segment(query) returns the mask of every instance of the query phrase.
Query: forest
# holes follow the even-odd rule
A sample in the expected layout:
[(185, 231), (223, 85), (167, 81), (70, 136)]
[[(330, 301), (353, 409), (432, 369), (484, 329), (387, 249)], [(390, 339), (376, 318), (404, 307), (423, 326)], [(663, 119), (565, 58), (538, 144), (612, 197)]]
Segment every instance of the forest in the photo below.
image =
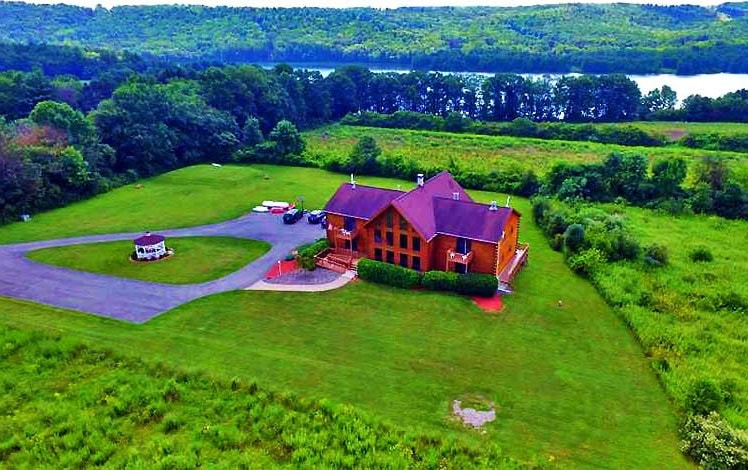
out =
[[(325, 165), (304, 154), (304, 142), (299, 132), (339, 120), (365, 125), (394, 119), (398, 125), (384, 127), (422, 128), (436, 122), (439, 130), (470, 132), (475, 119), (486, 123), (475, 132), (492, 134), (490, 123), (509, 123), (506, 134), (532, 138), (599, 141), (629, 145), (658, 145), (658, 141), (641, 130), (579, 127), (571, 123), (628, 122), (638, 118), (679, 115), (691, 119), (748, 121), (748, 94), (744, 89), (716, 99), (689, 96), (682, 107), (675, 109), (676, 95), (666, 87), (643, 96), (635, 82), (623, 75), (591, 75), (563, 77), (555, 82), (502, 73), (483, 79), (473, 76), (421, 72), (376, 74), (361, 66), (343, 66), (324, 78), (321, 74), (280, 64), (271, 70), (249, 65), (212, 67), (147, 64), (126, 57), (113, 59), (109, 69), (101, 57), (92, 63), (92, 69), (103, 68), (93, 79), (83, 81), (71, 74), (48, 76), (41, 70), (0, 72), (0, 168), (3, 184), (0, 200), (0, 219), (4, 222), (79, 200), (135, 180), (201, 162), (255, 161), (303, 165)], [(710, 199), (698, 207), (732, 217), (745, 218), (744, 188), (721, 184), (710, 189), (718, 192), (730, 188), (727, 205), (712, 203), (720, 194), (706, 192)], [(692, 134), (683, 142), (684, 146), (745, 151), (746, 135)], [(520, 178), (530, 184), (514, 183), (498, 189), (529, 195), (538, 189), (537, 175), (521, 174)], [(376, 170), (384, 175), (410, 178), (417, 169), (404, 161)], [(487, 179), (508, 178), (485, 174), (465, 176), (463, 183), (472, 188), (486, 189)], [(579, 169), (578, 176), (592, 182), (586, 169)], [(346, 164), (332, 161), (330, 168), (338, 171)], [(609, 197), (627, 196), (613, 192)], [(679, 200), (689, 195), (677, 193)], [(546, 121), (557, 121), (552, 128)]]
[(540, 73), (582, 72), (587, 73), (669, 73), (686, 74), (748, 71), (748, 57), (744, 53), (748, 40), (748, 20), (746, 4), (730, 3), (715, 7), (614, 4), (609, 5), (575, 4), (504, 8), (475, 7), (465, 8), (336, 9), (316, 8), (246, 8), (187, 6), (134, 6), (92, 9), (61, 5), (33, 5), (16, 2), (0, 2), (0, 41), (27, 44), (61, 44), (120, 50), (184, 61), (213, 61), (223, 63), (279, 62), (356, 63), (406, 67), (422, 70)]

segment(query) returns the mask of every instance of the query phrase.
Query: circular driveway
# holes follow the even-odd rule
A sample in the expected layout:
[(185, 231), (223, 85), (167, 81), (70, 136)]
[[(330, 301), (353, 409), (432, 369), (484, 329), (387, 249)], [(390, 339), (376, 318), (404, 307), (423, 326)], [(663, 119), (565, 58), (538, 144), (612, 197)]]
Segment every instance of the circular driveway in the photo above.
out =
[(170, 237), (207, 236), (227, 236), (267, 241), (272, 245), (269, 252), (241, 269), (222, 278), (200, 284), (182, 285), (161, 284), (85, 272), (33, 262), (25, 257), (25, 252), (50, 247), (133, 239), (143, 233), (125, 233), (89, 236), (7, 245), (0, 245), (0, 295), (76, 310), (138, 323), (142, 322), (194, 299), (216, 293), (245, 288), (262, 279), (264, 275), (276, 262), (300, 244), (316, 240), (325, 234), (319, 225), (310, 225), (303, 219), (294, 225), (284, 225), (280, 216), (252, 213), (233, 220), (214, 224), (174, 230), (161, 230), (157, 233)]

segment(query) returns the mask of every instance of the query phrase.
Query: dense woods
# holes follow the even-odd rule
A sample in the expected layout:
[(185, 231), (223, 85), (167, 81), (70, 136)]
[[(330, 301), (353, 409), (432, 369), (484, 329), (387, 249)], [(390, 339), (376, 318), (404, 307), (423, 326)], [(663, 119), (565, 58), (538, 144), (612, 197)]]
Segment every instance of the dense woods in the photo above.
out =
[(743, 53), (748, 42), (748, 19), (745, 4), (725, 4), (716, 8), (684, 6), (568, 4), (510, 8), (473, 7), (469, 8), (331, 9), (322, 8), (272, 9), (188, 6), (135, 6), (91, 9), (61, 5), (33, 5), (9, 2), (0, 4), (0, 40), (27, 43), (69, 44), (97, 48), (108, 48), (189, 61), (248, 62), (269, 61), (382, 64), (429, 70), (556, 73), (578, 71), (589, 73), (670, 73), (748, 72), (748, 57)]
[[(484, 79), (469, 75), (414, 72), (376, 74), (361, 66), (343, 66), (327, 76), (281, 64), (269, 70), (253, 66), (184, 66), (141, 62), (132, 58), (112, 56), (111, 61), (98, 58), (91, 70), (102, 69), (93, 79), (83, 81), (73, 74), (47, 76), (39, 68), (29, 72), (9, 71), (0, 73), (0, 159), (3, 183), (0, 198), (0, 220), (7, 222), (23, 214), (34, 213), (84, 198), (127, 182), (201, 162), (260, 162), (308, 165), (320, 165), (304, 154), (304, 143), (298, 131), (345, 118), (345, 122), (458, 132), (494, 133), (546, 139), (585, 140), (634, 145), (662, 145), (662, 140), (635, 128), (593, 127), (586, 123), (631, 121), (640, 117), (679, 116), (701, 119), (748, 121), (748, 93), (744, 90), (713, 99), (692, 96), (686, 99), (682, 108), (675, 108), (675, 95), (666, 87), (642, 97), (635, 82), (623, 75), (568, 76), (555, 80), (525, 78), (519, 75), (499, 74)], [(456, 175), (469, 187), (492, 189), (528, 195), (540, 188), (536, 176), (524, 170), (510, 175), (496, 173)], [(696, 134), (684, 137), (682, 146), (745, 151), (748, 140), (744, 135)], [(702, 212), (714, 212), (731, 217), (744, 217), (744, 189), (727, 185), (730, 192), (727, 210), (708, 201), (698, 206)], [(402, 161), (389, 161), (383, 167), (375, 162), (365, 171), (408, 178), (419, 169)], [(322, 164), (335, 171), (348, 170), (348, 163), (335, 161)], [(706, 192), (712, 202), (722, 197)], [(597, 171), (587, 168), (579, 170), (584, 178), (588, 171)], [(586, 198), (586, 189), (577, 194)]]

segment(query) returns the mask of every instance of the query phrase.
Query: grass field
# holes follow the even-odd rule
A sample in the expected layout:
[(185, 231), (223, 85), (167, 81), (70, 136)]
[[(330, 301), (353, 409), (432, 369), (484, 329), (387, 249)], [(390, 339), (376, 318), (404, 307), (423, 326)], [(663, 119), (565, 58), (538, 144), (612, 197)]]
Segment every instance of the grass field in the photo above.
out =
[[(716, 217), (702, 217), (692, 216), (674, 217), (636, 208), (625, 208), (624, 215), (643, 245), (658, 243), (667, 246), (670, 256), (669, 266), (658, 269), (648, 269), (639, 264), (619, 263), (607, 266), (597, 277), (602, 292), (632, 325), (648, 354), (661, 364), (661, 376), (668, 391), (682, 406), (693, 382), (702, 379), (713, 380), (731, 396), (720, 412), (733, 426), (748, 430), (748, 321), (748, 250), (748, 221), (729, 221)], [(694, 262), (689, 255), (698, 246), (706, 246), (713, 255), (713, 262)]]
[(630, 123), (622, 123), (621, 126), (633, 126), (649, 132), (658, 133), (667, 137), (671, 140), (677, 140), (688, 134), (695, 133), (739, 134), (748, 133), (748, 123), (742, 123), (719, 122), (709, 123), (685, 122), (660, 122), (638, 121)]
[[(136, 325), (9, 299), (0, 299), (0, 322), (24, 330), (46, 330), (119, 352), (184, 368), (207, 371), (224, 380), (235, 376), (275, 389), (287, 389), (303, 395), (348, 403), (407, 428), (436, 432), (475, 443), (497, 442), (509, 455), (524, 459), (538, 456), (568, 467), (620, 468), (630, 466), (675, 468), (689, 466), (678, 450), (676, 418), (637, 342), (590, 284), (568, 272), (561, 255), (550, 250), (540, 231), (531, 223), (528, 201), (514, 198), (516, 207), (527, 215), (522, 222), (521, 240), (531, 243), (530, 264), (517, 280), (517, 293), (507, 298), (503, 314), (487, 316), (462, 297), (426, 292), (401, 291), (360, 282), (337, 291), (308, 294), (238, 291), (198, 299), (144, 324)], [(185, 169), (144, 182), (144, 189), (125, 187), (86, 202), (35, 217), (33, 222), (0, 228), (0, 240), (6, 241), (138, 229), (149, 216), (147, 191), (151, 191), (171, 206), (164, 221), (147, 220), (149, 227), (191, 226), (237, 215), (263, 199), (288, 199), (301, 191), (309, 205), (320, 205), (346, 177), (311, 169), (260, 166), (215, 168), (204, 166)], [(499, 405), (498, 416), (483, 435), (456, 426), (447, 419), (450, 400), (468, 394), (484, 395)], [(394, 187), (411, 185), (403, 181), (362, 178), (359, 182)], [(471, 192), (479, 201), (497, 200), (496, 194)], [(220, 215), (205, 207), (203, 201), (221, 208)], [(116, 209), (126, 208), (120, 221)]]
[(742, 184), (748, 185), (748, 156), (738, 153), (709, 151), (679, 147), (629, 147), (586, 142), (559, 141), (498, 136), (488, 136), (465, 134), (333, 125), (305, 133), (307, 144), (306, 155), (312, 160), (318, 162), (347, 156), (357, 141), (363, 136), (372, 136), (381, 148), (384, 157), (396, 157), (415, 160), (422, 164), (436, 168), (448, 168), (452, 157), (462, 168), (474, 171), (483, 172), (517, 166), (526, 169), (531, 169), (540, 174), (546, 173), (554, 163), (561, 161), (579, 163), (601, 161), (612, 152), (644, 154), (652, 161), (667, 157), (682, 157), (691, 164), (701, 157), (709, 155), (727, 160), (729, 167)]
[(28, 252), (27, 257), (38, 262), (79, 270), (147, 281), (174, 284), (189, 284), (205, 282), (225, 276), (248, 264), (269, 251), (270, 246), (267, 242), (227, 237), (185, 237), (167, 239), (167, 246), (176, 252), (172, 257), (155, 262), (132, 262), (128, 259), (133, 247), (131, 240), (49, 248)]

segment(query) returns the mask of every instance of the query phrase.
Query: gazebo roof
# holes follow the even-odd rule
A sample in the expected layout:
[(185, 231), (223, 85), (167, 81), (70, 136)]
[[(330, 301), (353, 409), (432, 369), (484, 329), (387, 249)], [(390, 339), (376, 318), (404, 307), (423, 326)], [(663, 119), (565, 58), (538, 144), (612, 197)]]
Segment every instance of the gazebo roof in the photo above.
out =
[(157, 244), (164, 241), (165, 237), (161, 235), (147, 233), (147, 234), (138, 238), (133, 241), (136, 246), (149, 246)]

